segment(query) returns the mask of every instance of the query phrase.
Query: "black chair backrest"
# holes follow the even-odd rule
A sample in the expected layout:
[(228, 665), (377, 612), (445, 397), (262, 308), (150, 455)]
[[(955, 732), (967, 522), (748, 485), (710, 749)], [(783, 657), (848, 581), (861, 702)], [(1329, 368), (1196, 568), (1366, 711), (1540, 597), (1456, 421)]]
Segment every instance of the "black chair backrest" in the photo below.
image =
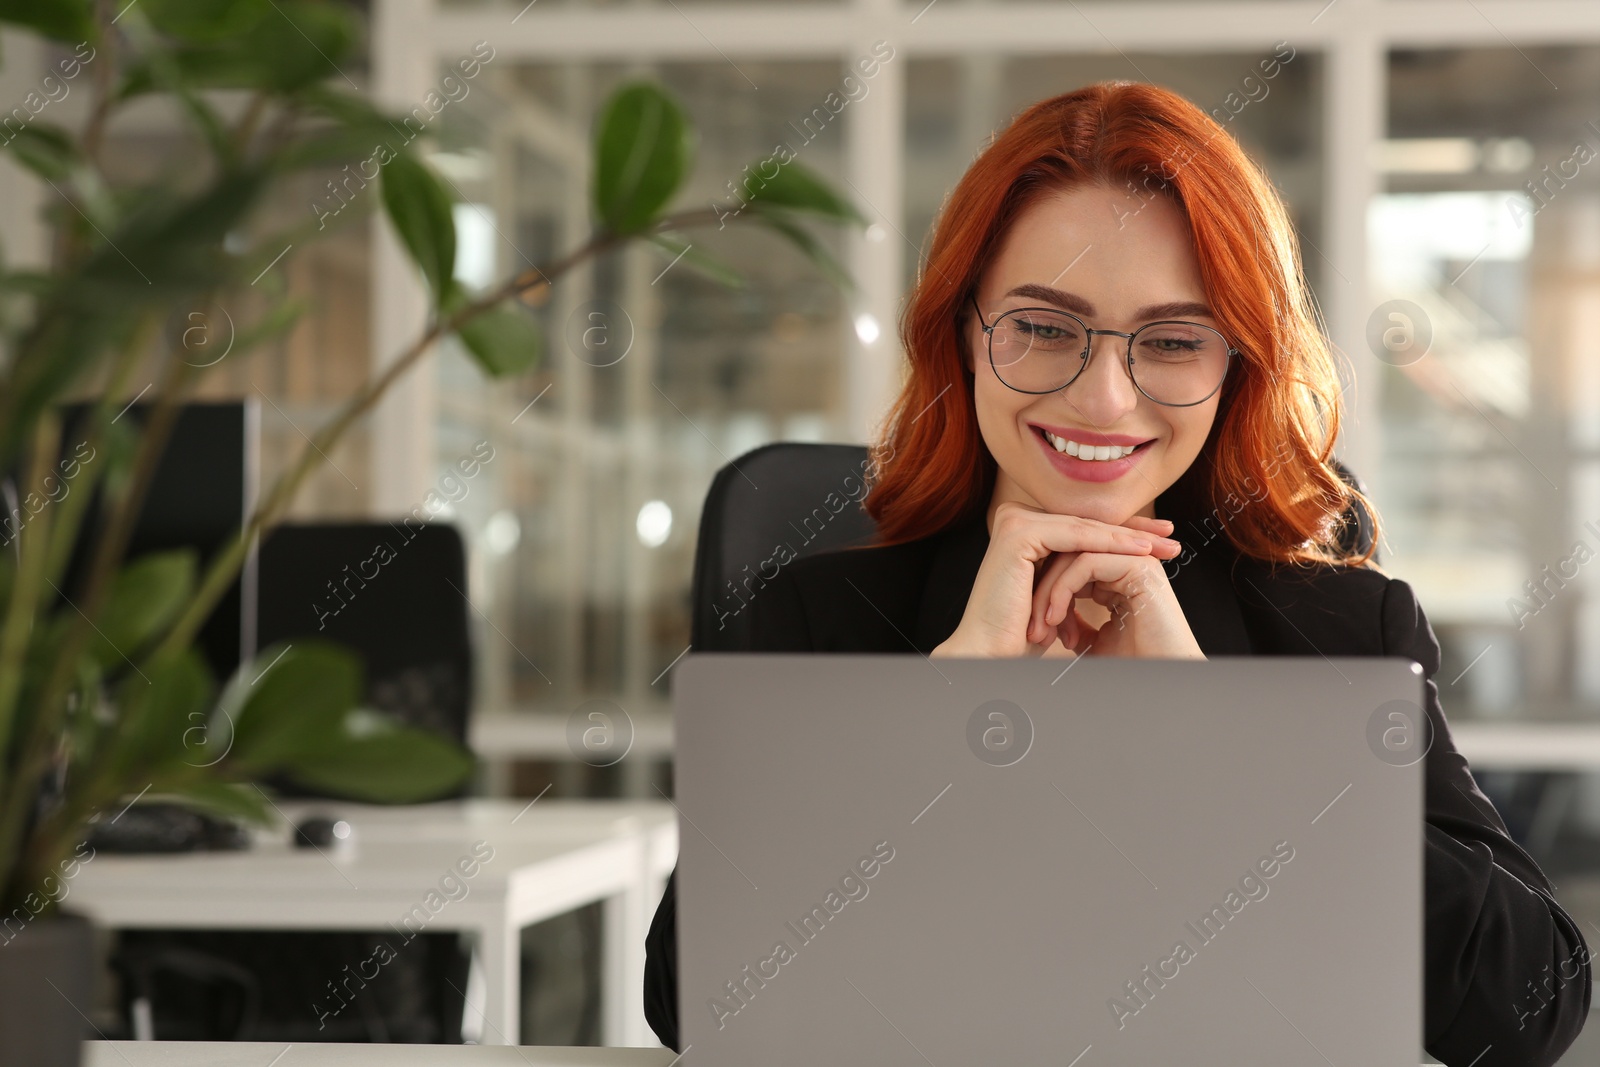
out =
[(757, 448), (720, 469), (708, 490), (700, 522), (692, 583), (691, 646), (700, 651), (749, 651), (749, 614), (744, 608), (763, 577), (770, 579), (785, 560), (870, 542), (876, 530), (872, 518), (861, 508), (869, 462), (866, 446), (780, 442)]
[[(1357, 502), (1353, 502), (1343, 514), (1338, 543), (1347, 552), (1364, 553), (1371, 549), (1370, 561), (1375, 565), (1379, 563), (1379, 554), (1374, 544), (1376, 533), (1374, 520), (1368, 510)], [(1344, 482), (1364, 495), (1368, 495), (1368, 488), (1357, 475), (1335, 458), (1330, 463)]]
[(472, 668), (465, 549), (460, 533), (450, 525), (396, 521), (392, 523), (280, 524), (261, 543), (257, 639), (260, 648), (297, 638), (321, 638), (349, 647), (365, 659), (368, 703), (410, 725), (465, 743), (472, 695)]
[[(744, 609), (764, 577), (770, 579), (782, 561), (870, 542), (876, 530), (872, 518), (861, 506), (869, 463), (867, 447), (858, 445), (780, 442), (759, 447), (725, 466), (716, 475), (707, 494), (700, 523), (692, 584), (691, 645), (698, 651), (749, 651), (749, 613)], [(1373, 522), (1365, 509), (1354, 507), (1346, 513), (1340, 543), (1364, 551), (1374, 537)], [(1335, 469), (1348, 484), (1366, 491), (1352, 473), (1335, 460)]]

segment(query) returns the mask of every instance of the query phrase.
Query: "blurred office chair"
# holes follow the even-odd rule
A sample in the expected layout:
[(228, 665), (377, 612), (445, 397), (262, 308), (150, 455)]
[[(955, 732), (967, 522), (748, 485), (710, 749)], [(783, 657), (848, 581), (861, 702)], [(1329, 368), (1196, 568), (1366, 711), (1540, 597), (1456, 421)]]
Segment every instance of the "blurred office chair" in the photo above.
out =
[(472, 664), (465, 545), (453, 525), (393, 522), (282, 524), (269, 533), (261, 546), (257, 625), (258, 649), (304, 637), (340, 643), (358, 653), (365, 663), (367, 703), (411, 726), (433, 732), (465, 745), (472, 697)]
[[(395, 956), (349, 1007), (319, 1020), (311, 1003), (337, 1004), (328, 994), (327, 983), (371, 958), (382, 935), (365, 932), (148, 930), (125, 932), (112, 963), (123, 980), (123, 1002), (137, 1038), (176, 1039), (459, 1043), (469, 960), (455, 933), (424, 932)], [(451, 525), (394, 523), (282, 524), (268, 534), (259, 552), (258, 649), (309, 637), (336, 642), (358, 653), (366, 665), (366, 702), (410, 725), (465, 744), (471, 703), (473, 662), (468, 614), (465, 545)], [(300, 797), (318, 796), (289, 782), (276, 782), (279, 792)]]
[[(759, 447), (725, 466), (715, 475), (706, 497), (700, 523), (692, 582), (691, 647), (701, 651), (749, 651), (749, 613), (739, 610), (741, 581), (753, 575), (779, 544), (786, 544), (800, 557), (871, 542), (876, 523), (860, 505), (870, 464), (866, 446), (780, 442)], [(1354, 506), (1344, 516), (1340, 543), (1363, 550), (1373, 542), (1374, 524), (1366, 509)], [(1364, 492), (1365, 488), (1343, 464), (1333, 463), (1343, 480)]]

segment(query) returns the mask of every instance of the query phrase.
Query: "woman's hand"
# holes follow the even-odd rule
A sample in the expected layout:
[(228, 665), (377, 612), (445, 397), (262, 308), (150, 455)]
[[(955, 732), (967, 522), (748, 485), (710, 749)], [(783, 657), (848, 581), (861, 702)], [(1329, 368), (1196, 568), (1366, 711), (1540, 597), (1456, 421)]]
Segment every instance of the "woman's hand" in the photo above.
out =
[[(1092, 650), (1097, 654), (1154, 657), (1203, 658), (1159, 563), (1180, 554), (1181, 545), (1163, 535), (1172, 528), (1168, 521), (1135, 516), (1123, 527), (1081, 517), (1057, 515), (1008, 500), (996, 507), (990, 541), (962, 619), (953, 634), (932, 652), (939, 656), (1002, 657), (1034, 656), (1069, 657)], [(1113, 621), (1096, 630), (1071, 603), (1076, 595), (1091, 597), (1113, 611)]]
[[(1206, 659), (1194, 637), (1160, 562), (1155, 557), (1086, 551), (1058, 554), (1046, 567), (1034, 595), (1028, 630), (1030, 640), (1059, 638), (1061, 646), (1074, 653), (1147, 658)], [(1110, 611), (1111, 618), (1096, 629), (1076, 608), (1075, 599), (1087, 596)]]

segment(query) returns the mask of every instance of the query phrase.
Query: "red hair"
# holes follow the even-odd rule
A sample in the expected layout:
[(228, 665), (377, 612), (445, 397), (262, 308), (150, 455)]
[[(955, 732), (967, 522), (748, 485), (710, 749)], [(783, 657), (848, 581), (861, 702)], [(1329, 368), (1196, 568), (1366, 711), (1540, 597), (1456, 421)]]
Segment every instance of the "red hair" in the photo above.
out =
[(1329, 460), (1339, 427), (1341, 386), (1332, 353), (1318, 326), (1287, 211), (1267, 177), (1223, 128), (1196, 106), (1170, 90), (1144, 83), (1102, 82), (1033, 104), (998, 133), (949, 194), (934, 224), (930, 249), (899, 324), (910, 372), (877, 443), (866, 508), (877, 523), (879, 546), (928, 537), (989, 502), (997, 466), (979, 434), (971, 374), (964, 362), (969, 296), (1014, 219), (1042, 196), (1089, 181), (1129, 188), (1139, 196), (1167, 195), (1185, 212), (1208, 301), (1223, 332), (1241, 353), (1226, 381), (1213, 428), (1194, 466), (1209, 508), (1224, 500), (1239, 504), (1223, 527), (1239, 552), (1271, 561), (1366, 564), (1373, 550), (1355, 553), (1339, 548), (1341, 516), (1352, 503), (1365, 507), (1376, 529), (1376, 511), (1361, 493), (1344, 482)]

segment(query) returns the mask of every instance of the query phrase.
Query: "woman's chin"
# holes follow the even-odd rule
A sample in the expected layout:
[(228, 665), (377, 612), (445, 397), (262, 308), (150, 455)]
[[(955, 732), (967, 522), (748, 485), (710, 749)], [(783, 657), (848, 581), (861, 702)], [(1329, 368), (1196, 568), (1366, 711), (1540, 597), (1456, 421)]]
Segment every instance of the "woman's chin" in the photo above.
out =
[(1111, 525), (1125, 525), (1144, 507), (1143, 502), (1130, 502), (1113, 498), (1098, 498), (1090, 493), (1068, 499), (1057, 499), (1048, 501), (1044, 509), (1054, 514), (1067, 515), (1092, 519)]

